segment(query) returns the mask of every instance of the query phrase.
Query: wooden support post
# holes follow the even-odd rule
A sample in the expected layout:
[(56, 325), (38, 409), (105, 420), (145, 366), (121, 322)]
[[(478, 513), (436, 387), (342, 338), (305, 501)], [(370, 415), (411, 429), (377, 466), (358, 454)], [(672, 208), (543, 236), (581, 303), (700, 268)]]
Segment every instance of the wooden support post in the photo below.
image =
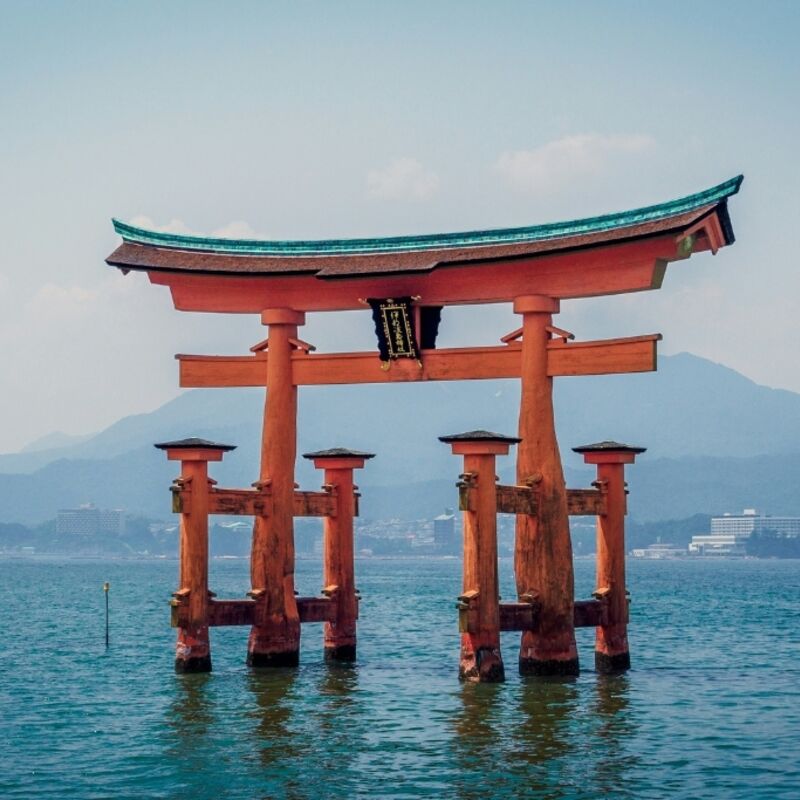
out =
[(354, 570), (354, 519), (357, 509), (353, 471), (364, 467), (365, 460), (373, 458), (375, 454), (336, 448), (330, 450), (307, 453), (303, 457), (313, 460), (315, 468), (324, 469), (324, 487), (335, 497), (335, 512), (325, 516), (323, 532), (324, 586), (323, 593), (333, 601), (335, 608), (335, 617), (324, 624), (324, 650), (325, 660), (350, 662), (356, 659), (356, 622), (358, 615), (358, 597), (356, 592)]
[(518, 443), (518, 439), (484, 431), (473, 431), (469, 433), (440, 437), (440, 441), (451, 444), (454, 455), (464, 455), (464, 473), (461, 480), (470, 488), (471, 500), (463, 510), (464, 528), (463, 592), (459, 599), (461, 640), (459, 676), (461, 680), (477, 682), (503, 682), (505, 677), (500, 645), (500, 620), (497, 542), (497, 512), (496, 455), (506, 455), (511, 444)]
[(208, 461), (222, 461), (223, 453), (235, 448), (195, 438), (156, 444), (158, 448), (166, 451), (168, 459), (181, 461), (181, 476), (176, 480), (173, 490), (189, 501), (181, 503), (179, 571), (179, 589), (174, 595), (172, 603), (182, 614), (182, 624), (179, 628), (176, 648), (175, 671), (181, 673), (208, 672), (212, 669), (209, 635), (209, 608), (208, 563), (209, 556), (208, 527), (210, 481), (208, 475)]
[(614, 673), (630, 669), (630, 657), (627, 637), (628, 605), (625, 578), (624, 518), (626, 513), (626, 486), (624, 476), (624, 464), (635, 462), (635, 457), (646, 449), (608, 441), (573, 449), (583, 455), (585, 463), (597, 465), (597, 483), (606, 498), (605, 512), (597, 516), (597, 540), (596, 595), (606, 606), (605, 623), (596, 628), (595, 661), (596, 671), (603, 673)]
[(260, 484), (270, 486), (272, 501), (271, 515), (255, 517), (251, 555), (251, 594), (257, 606), (254, 624), (249, 635), (247, 664), (254, 667), (293, 666), (299, 664), (300, 622), (294, 589), (294, 548), (293, 525), (296, 445), (297, 390), (292, 380), (291, 356), (298, 326), (304, 324), (304, 314), (288, 309), (272, 309), (262, 312), (262, 323), (268, 326), (266, 394), (261, 454)]
[(540, 608), (538, 629), (522, 632), (519, 665), (521, 674), (546, 675), (575, 675), (579, 669), (573, 619), (574, 583), (566, 488), (555, 429), (551, 378), (548, 373), (548, 346), (553, 314), (559, 311), (559, 302), (549, 297), (535, 295), (515, 298), (514, 311), (522, 315), (521, 392), (519, 435), (522, 441), (518, 449), (517, 468), (517, 484), (535, 483), (538, 490), (538, 516), (518, 515), (516, 528), (515, 569), (518, 597), (534, 597)]

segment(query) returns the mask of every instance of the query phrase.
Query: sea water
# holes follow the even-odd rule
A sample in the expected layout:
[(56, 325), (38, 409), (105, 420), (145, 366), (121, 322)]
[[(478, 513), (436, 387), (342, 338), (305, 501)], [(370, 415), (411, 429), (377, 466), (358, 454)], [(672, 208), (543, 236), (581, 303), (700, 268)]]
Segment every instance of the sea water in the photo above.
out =
[[(320, 625), (303, 625), (301, 665), (298, 669), (254, 671), (245, 666), (246, 628), (212, 630), (213, 674), (180, 676), (173, 673), (175, 631), (169, 628), (168, 600), (176, 585), (176, 561), (89, 561), (0, 559), (0, 796), (4, 798), (505, 798), (800, 798), (800, 561), (629, 561), (631, 672), (611, 678), (593, 672), (593, 630), (578, 631), (582, 673), (574, 680), (522, 679), (515, 670), (519, 634), (502, 634), (507, 680), (503, 685), (462, 685), (457, 679), (459, 641), (454, 603), (460, 589), (461, 564), (455, 559), (362, 559), (357, 561), (357, 584), (362, 594), (357, 663), (351, 667), (323, 664)], [(243, 597), (249, 585), (247, 561), (213, 561), (211, 587), (221, 597)], [(317, 594), (322, 581), (319, 561), (299, 560), (296, 580), (301, 594)], [(576, 561), (576, 595), (588, 599), (592, 588), (593, 562)], [(103, 581), (110, 581), (110, 647), (105, 649)], [(514, 598), (511, 562), (501, 559), (502, 595)]]

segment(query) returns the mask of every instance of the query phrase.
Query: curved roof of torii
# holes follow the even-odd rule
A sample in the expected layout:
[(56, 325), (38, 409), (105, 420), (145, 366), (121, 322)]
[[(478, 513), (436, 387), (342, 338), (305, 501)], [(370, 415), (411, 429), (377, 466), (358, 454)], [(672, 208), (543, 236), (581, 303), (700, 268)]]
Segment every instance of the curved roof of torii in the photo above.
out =
[(716, 242), (705, 242), (703, 249), (713, 249), (733, 242), (734, 238), (727, 207), (727, 198), (738, 192), (743, 178), (738, 176), (714, 187), (677, 200), (628, 211), (572, 221), (525, 227), (454, 233), (376, 238), (306, 241), (277, 241), (212, 238), (151, 231), (113, 220), (114, 228), (124, 241), (107, 259), (108, 264), (122, 269), (155, 272), (249, 276), (275, 276), (306, 275), (327, 279), (427, 273), (439, 266), (474, 264), (588, 248), (674, 233), (687, 233), (707, 217), (714, 215), (721, 235)]

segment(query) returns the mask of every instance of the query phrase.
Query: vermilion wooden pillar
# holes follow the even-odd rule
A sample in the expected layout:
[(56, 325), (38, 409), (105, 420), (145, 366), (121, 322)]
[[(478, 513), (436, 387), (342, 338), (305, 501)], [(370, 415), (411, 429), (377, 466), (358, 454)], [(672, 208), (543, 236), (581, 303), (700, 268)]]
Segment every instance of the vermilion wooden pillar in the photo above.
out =
[(325, 516), (323, 526), (324, 593), (335, 603), (336, 613), (335, 620), (324, 623), (324, 659), (331, 661), (354, 661), (356, 657), (356, 622), (358, 615), (358, 600), (355, 587), (354, 564), (354, 518), (357, 512), (353, 471), (364, 467), (365, 460), (373, 458), (373, 454), (339, 448), (308, 453), (303, 456), (312, 460), (316, 468), (324, 470), (324, 488), (336, 497), (336, 516)]
[(294, 589), (294, 548), (293, 525), (297, 414), (297, 390), (292, 378), (291, 356), (298, 325), (304, 324), (305, 314), (286, 308), (265, 310), (262, 314), (262, 323), (268, 326), (266, 396), (261, 455), (260, 482), (271, 487), (272, 505), (271, 515), (255, 517), (251, 556), (251, 595), (257, 602), (256, 621), (249, 636), (247, 663), (256, 667), (297, 665), (299, 661), (300, 623)]
[(624, 472), (624, 464), (634, 463), (636, 455), (645, 452), (645, 448), (634, 447), (611, 441), (606, 441), (573, 449), (583, 455), (585, 463), (597, 465), (597, 483), (606, 496), (606, 513), (597, 517), (597, 539), (596, 596), (607, 602), (607, 624), (596, 629), (595, 663), (597, 672), (610, 673), (624, 671), (630, 668), (629, 644), (627, 639), (628, 605), (625, 578), (624, 518), (626, 513), (626, 488)]
[(462, 624), (459, 676), (461, 680), (477, 682), (502, 682), (505, 677), (500, 645), (500, 621), (497, 543), (497, 512), (496, 455), (507, 455), (510, 446), (520, 440), (482, 430), (441, 437), (440, 441), (450, 444), (454, 454), (464, 456), (463, 486), (466, 491), (466, 502), (462, 502), (464, 543), (463, 590), (460, 600), (465, 607), (466, 626)]
[(519, 669), (522, 674), (547, 675), (572, 675), (578, 673), (579, 667), (573, 620), (574, 580), (565, 483), (555, 429), (552, 392), (554, 380), (548, 374), (547, 342), (551, 339), (548, 327), (552, 325), (552, 314), (559, 312), (559, 301), (545, 296), (532, 295), (514, 298), (514, 311), (522, 315), (523, 327), (521, 362), (521, 394), (517, 472), (517, 484), (534, 483), (538, 490), (538, 516), (518, 515), (516, 527), (515, 570), (518, 596), (535, 596), (540, 608), (538, 629), (523, 631), (519, 659)]
[(208, 672), (212, 669), (208, 623), (208, 606), (209, 602), (208, 571), (209, 550), (208, 535), (209, 493), (208, 461), (222, 461), (224, 452), (232, 450), (234, 446), (215, 443), (200, 439), (193, 438), (156, 444), (158, 448), (166, 451), (168, 459), (181, 461), (181, 475), (175, 488), (183, 490), (189, 499), (180, 505), (179, 588), (174, 595), (176, 603), (188, 606), (189, 626), (179, 628), (176, 650), (175, 669), (179, 673)]

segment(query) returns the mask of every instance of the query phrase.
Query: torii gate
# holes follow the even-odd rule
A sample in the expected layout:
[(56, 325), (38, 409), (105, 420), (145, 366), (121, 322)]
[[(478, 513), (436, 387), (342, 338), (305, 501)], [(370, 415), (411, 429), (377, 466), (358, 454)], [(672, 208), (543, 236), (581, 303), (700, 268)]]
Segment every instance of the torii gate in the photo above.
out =
[[(676, 201), (621, 213), (549, 225), (454, 234), (327, 241), (274, 241), (218, 239), (149, 231), (113, 220), (123, 242), (106, 261), (123, 271), (146, 271), (152, 283), (169, 287), (176, 310), (259, 314), (269, 336), (243, 356), (178, 355), (181, 387), (266, 387), (260, 478), (254, 490), (213, 490), (199, 505), (211, 513), (254, 513), (250, 601), (218, 601), (212, 614), (206, 601), (207, 583), (195, 581), (194, 617), (187, 611), (192, 588), (185, 581), (176, 596), (176, 624), (187, 632), (190, 618), (207, 651), (207, 624), (252, 624), (247, 662), (255, 666), (297, 664), (301, 621), (332, 620), (335, 612), (323, 609), (325, 598), (294, 598), (293, 516), (306, 512), (326, 517), (330, 528), (340, 511), (331, 482), (326, 493), (295, 492), (297, 387), (314, 385), (506, 378), (521, 379), (521, 401), (518, 430), (517, 487), (497, 487), (497, 510), (516, 512), (515, 574), (520, 606), (504, 610), (505, 628), (522, 630), (519, 671), (531, 674), (576, 674), (579, 667), (573, 627), (581, 612), (574, 600), (572, 559), (568, 517), (570, 513), (597, 513), (600, 538), (621, 527), (624, 510), (624, 480), (608, 464), (631, 462), (638, 448), (598, 446), (584, 451), (588, 462), (602, 464), (615, 476), (616, 506), (598, 491), (567, 492), (554, 425), (552, 385), (553, 377), (655, 371), (658, 334), (582, 343), (552, 324), (562, 299), (659, 289), (668, 264), (707, 250), (713, 253), (735, 241), (726, 202), (740, 187), (742, 176)], [(494, 346), (435, 349), (435, 333), (424, 335), (414, 358), (393, 360), (389, 370), (374, 352), (320, 353), (297, 336), (307, 313), (360, 309), (366, 298), (401, 298), (414, 298), (410, 326), (424, 327), (427, 310), (466, 304), (510, 302), (523, 323)], [(185, 509), (207, 473), (190, 465), (221, 458), (224, 445), (176, 442), (162, 445), (184, 464), (182, 480), (175, 488), (178, 511), (184, 500), (185, 531), (194, 530)], [(621, 608), (613, 622), (624, 631), (626, 603), (619, 542), (614, 555), (617, 585), (598, 584), (603, 612), (588, 610), (589, 622), (608, 629), (608, 608)], [(479, 431), (478, 445), (445, 439), (472, 460), (500, 453), (516, 440)], [(624, 668), (627, 664), (627, 639), (598, 635), (597, 668)], [(352, 494), (352, 470), (371, 454), (324, 451), (309, 456), (325, 469), (325, 452), (338, 452), (338, 482)], [(193, 660), (185, 642), (175, 665), (180, 669), (210, 669), (210, 656)], [(497, 680), (497, 670), (462, 669), (462, 678)], [(342, 658), (354, 655), (354, 619), (352, 643), (337, 651)], [(474, 596), (461, 596), (466, 615)], [(347, 600), (353, 617), (357, 606), (354, 596)], [(607, 556), (597, 570), (611, 570)], [(192, 489), (185, 479), (198, 474)]]

